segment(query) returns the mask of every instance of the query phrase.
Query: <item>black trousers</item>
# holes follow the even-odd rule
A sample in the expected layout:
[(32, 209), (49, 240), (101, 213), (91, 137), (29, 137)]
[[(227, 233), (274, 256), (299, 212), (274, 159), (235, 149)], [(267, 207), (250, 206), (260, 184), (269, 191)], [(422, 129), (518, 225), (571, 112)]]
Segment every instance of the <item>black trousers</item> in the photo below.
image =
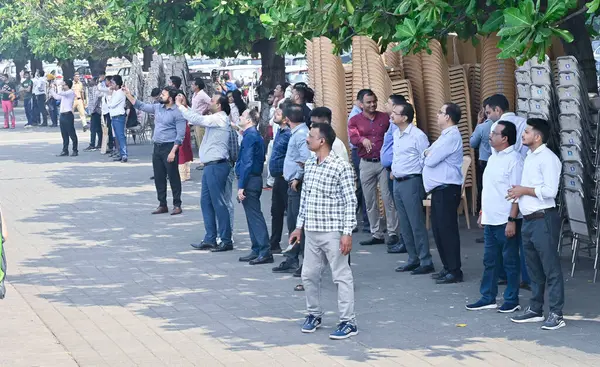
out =
[(462, 274), (461, 269), (460, 240), (458, 225), (458, 217), (457, 210), (460, 203), (461, 195), (461, 185), (448, 185), (442, 188), (437, 188), (432, 191), (431, 211), (431, 222), (432, 230), (439, 254), (445, 270), (458, 277)]
[(100, 147), (102, 143), (102, 132), (101, 115), (98, 113), (92, 113), (91, 117), (90, 138), (90, 147)]
[[(35, 109), (34, 111), (35, 119), (38, 122), (42, 121), (42, 125), (47, 125), (48, 115), (48, 113), (46, 109), (46, 94), (41, 94), (43, 95), (38, 95), (34, 96), (35, 98), (35, 105), (34, 103)], [(42, 118), (41, 120), (40, 118), (40, 114)]]
[(176, 208), (181, 206), (181, 191), (182, 193), (181, 181), (178, 168), (178, 149), (175, 154), (175, 158), (173, 162), (168, 162), (167, 158), (173, 147), (174, 143), (155, 143), (154, 146), (152, 161), (154, 174), (154, 179), (158, 200), (161, 207), (167, 207), (167, 175), (173, 196), (173, 204)]
[(481, 209), (481, 201), (482, 189), (483, 185), (482, 184), (482, 180), (485, 169), (487, 165), (487, 161), (479, 160), (478, 161), (478, 166), (476, 171), (477, 185), (478, 192), (477, 201), (477, 211), (479, 212)]
[(282, 236), (286, 207), (287, 209), (288, 196), (287, 192), (288, 188), (288, 184), (282, 175), (278, 177), (275, 177), (272, 192), (272, 203), (271, 207), (272, 225), (272, 229), (270, 241), (271, 246), (274, 247), (280, 246), (280, 243)]
[[(297, 219), (299, 213), (300, 207), (302, 184), (298, 184), (298, 191), (294, 191), (288, 183), (288, 195), (287, 218), (288, 230), (290, 234), (296, 229), (296, 225)], [(299, 256), (303, 255), (305, 242), (303, 234), (299, 246), (294, 247), (294, 249), (284, 254), (288, 261), (296, 263), (299, 263)]]
[(63, 141), (63, 152), (68, 152), (69, 142), (69, 137), (72, 142), (72, 148), (73, 152), (78, 152), (78, 140), (76, 132), (74, 125), (74, 116), (72, 112), (66, 112), (60, 114), (60, 129)]
[(110, 114), (105, 114), (104, 117), (108, 130), (108, 142), (107, 146), (109, 150), (112, 150), (114, 147), (114, 137), (112, 131), (112, 127)]

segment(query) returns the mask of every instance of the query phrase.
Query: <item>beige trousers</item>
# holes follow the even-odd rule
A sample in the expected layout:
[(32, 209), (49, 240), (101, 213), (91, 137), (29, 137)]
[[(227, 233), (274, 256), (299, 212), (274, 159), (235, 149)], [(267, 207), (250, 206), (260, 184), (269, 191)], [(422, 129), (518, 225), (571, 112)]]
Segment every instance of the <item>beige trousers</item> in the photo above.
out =
[(389, 236), (394, 235), (399, 236), (399, 222), (392, 195), (389, 190), (388, 179), (389, 181), (389, 172), (383, 168), (380, 162), (368, 162), (361, 159), (360, 164), (360, 178), (367, 211), (367, 215), (370, 223), (370, 230), (373, 238), (384, 239), (384, 234), (382, 226), (377, 193), (378, 187), (383, 201), (386, 217), (387, 231)]
[(187, 162), (184, 164), (179, 164), (178, 167), (180, 175), (181, 180), (182, 182), (187, 181), (191, 179), (191, 162)]
[(83, 126), (87, 125), (87, 118), (85, 110), (85, 107), (82, 99), (75, 99), (73, 107), (73, 111), (77, 110), (79, 114), (82, 125)]

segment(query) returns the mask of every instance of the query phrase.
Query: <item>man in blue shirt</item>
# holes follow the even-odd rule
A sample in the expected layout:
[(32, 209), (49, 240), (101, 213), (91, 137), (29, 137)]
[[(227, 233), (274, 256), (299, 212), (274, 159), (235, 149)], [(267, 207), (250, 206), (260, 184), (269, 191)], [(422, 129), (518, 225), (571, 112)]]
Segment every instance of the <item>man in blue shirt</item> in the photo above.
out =
[[(362, 222), (363, 232), (370, 233), (370, 223), (367, 214), (365, 201), (364, 199), (360, 177), (360, 158), (358, 154), (358, 149), (349, 140), (349, 144), (351, 149), (351, 158), (357, 179), (357, 188), (356, 193), (358, 202), (358, 206), (357, 210), (362, 214)], [(364, 95), (369, 90), (363, 89), (357, 93), (357, 98), (348, 118), (348, 123), (355, 116), (362, 113), (362, 105), (361, 101)]]
[[(485, 110), (482, 109), (478, 118), (478, 124), (472, 134), (470, 140), (471, 147), (478, 150), (479, 156), (477, 170), (477, 185), (478, 191), (477, 206), (477, 210), (481, 211), (481, 203), (482, 181), (483, 176), (488, 160), (491, 155), (491, 148), (489, 139), (493, 122), (493, 121), (485, 116)], [(487, 105), (485, 100), (483, 106)]]
[(272, 121), (280, 127), (273, 143), (272, 150), (268, 167), (271, 175), (274, 179), (272, 190), (271, 215), (272, 215), (272, 229), (270, 241), (271, 249), (271, 253), (281, 253), (280, 243), (283, 229), (285, 213), (287, 207), (288, 195), (287, 196), (288, 185), (283, 175), (283, 171), (284, 163), (289, 141), (291, 136), (291, 131), (287, 125), (283, 120), (283, 110), (287, 105), (285, 102), (276, 110)]
[(243, 138), (235, 169), (238, 180), (238, 190), (237, 199), (242, 203), (246, 216), (252, 246), (250, 255), (238, 258), (242, 262), (247, 262), (251, 265), (265, 264), (274, 262), (270, 249), (268, 232), (266, 224), (261, 208), (260, 198), (262, 191), (262, 174), (265, 157), (265, 149), (264, 140), (256, 128), (260, 120), (259, 114), (255, 109), (245, 111), (240, 117), (240, 126), (243, 131)]

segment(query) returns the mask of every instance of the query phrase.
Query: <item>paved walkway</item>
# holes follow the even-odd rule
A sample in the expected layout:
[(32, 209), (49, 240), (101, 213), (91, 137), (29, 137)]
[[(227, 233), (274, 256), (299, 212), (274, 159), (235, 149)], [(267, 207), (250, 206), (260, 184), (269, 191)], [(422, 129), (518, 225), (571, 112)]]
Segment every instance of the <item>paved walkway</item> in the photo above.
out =
[[(288, 275), (273, 275), (269, 266), (248, 266), (236, 260), (250, 248), (242, 207), (237, 204), (235, 229), (236, 251), (223, 254), (192, 251), (188, 244), (204, 235), (199, 205), (200, 171), (193, 170), (193, 181), (184, 184), (183, 215), (177, 217), (149, 215), (157, 205), (151, 176), (150, 145), (131, 146), (130, 164), (114, 163), (98, 153), (83, 153), (77, 158), (58, 158), (61, 137), (55, 128), (24, 130), (21, 123), (17, 130), (0, 131), (0, 201), (9, 225), (9, 282), (7, 298), (0, 302), (0, 366), (237, 366), (346, 366), (361, 365), (384, 366), (519, 366), (600, 366), (600, 284), (591, 284), (591, 262), (583, 258), (574, 279), (567, 276), (570, 260), (565, 257), (567, 327), (554, 332), (542, 331), (538, 325), (515, 325), (506, 316), (493, 312), (467, 312), (463, 305), (478, 298), (478, 285), (481, 272), (482, 246), (474, 243), (479, 230), (462, 230), (465, 283), (436, 287), (428, 276), (414, 277), (392, 271), (406, 259), (406, 255), (387, 255), (384, 246), (354, 249), (352, 258), (356, 287), (356, 306), (360, 335), (346, 341), (330, 341), (327, 336), (337, 322), (334, 286), (326, 273), (323, 300), (327, 311), (323, 329), (308, 336), (299, 332), (305, 306), (303, 294), (291, 291), (297, 280)], [(263, 192), (263, 211), (269, 215), (270, 192)], [(80, 149), (84, 148), (89, 136), (80, 132)], [(526, 305), (529, 292), (523, 291), (521, 301)], [(356, 242), (364, 238), (363, 234), (355, 236)], [(435, 264), (441, 264), (434, 251)]]

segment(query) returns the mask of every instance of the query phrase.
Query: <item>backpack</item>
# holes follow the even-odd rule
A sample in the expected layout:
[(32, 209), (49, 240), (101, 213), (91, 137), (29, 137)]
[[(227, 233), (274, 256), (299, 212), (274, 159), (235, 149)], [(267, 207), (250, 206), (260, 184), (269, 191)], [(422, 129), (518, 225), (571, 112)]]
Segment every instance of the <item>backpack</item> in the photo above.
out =
[(238, 134), (233, 128), (230, 128), (229, 137), (229, 146), (228, 150), (229, 156), (229, 161), (234, 164), (237, 160), (239, 155), (240, 147), (239, 143)]
[(2, 219), (0, 215), (0, 299), (4, 299), (6, 291), (4, 281), (5, 283), (6, 271), (7, 267), (6, 258), (3, 245), (4, 245), (4, 239), (2, 231)]

